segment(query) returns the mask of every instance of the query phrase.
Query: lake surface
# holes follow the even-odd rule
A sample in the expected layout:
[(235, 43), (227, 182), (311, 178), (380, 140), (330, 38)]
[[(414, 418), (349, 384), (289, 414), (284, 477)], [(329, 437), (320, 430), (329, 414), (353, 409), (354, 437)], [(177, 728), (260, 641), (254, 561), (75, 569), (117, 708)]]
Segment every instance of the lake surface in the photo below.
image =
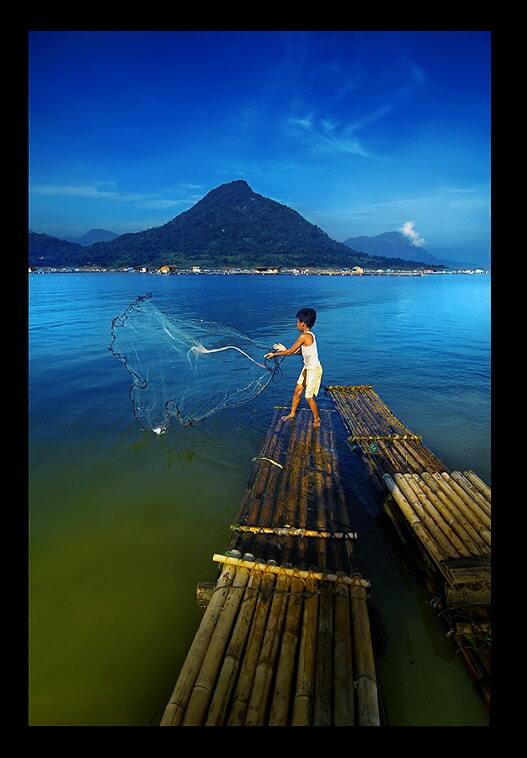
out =
[[(128, 373), (109, 351), (111, 321), (138, 295), (150, 291), (159, 310), (177, 309), (189, 318), (221, 322), (270, 347), (276, 340), (290, 346), (297, 337), (295, 312), (306, 305), (318, 312), (316, 331), (325, 384), (372, 384), (391, 409), (451, 468), (475, 470), (490, 485), (490, 277), (465, 275), (415, 277), (239, 276), (164, 276), (131, 274), (30, 274), (30, 630), (30, 724), (137, 725), (158, 724), (201, 616), (196, 604), (196, 583), (215, 580), (217, 567), (210, 558), (225, 549), (251, 470), (251, 460), (260, 450), (276, 404), (288, 404), (301, 364), (296, 356), (283, 361), (283, 377), (248, 404), (220, 412), (201, 424), (187, 429), (174, 422), (165, 436), (142, 432), (131, 412)], [(489, 720), (435, 610), (431, 608), (395, 535), (376, 510), (357, 499), (352, 517), (359, 534), (355, 549), (360, 570), (372, 583), (371, 607), (383, 630), (379, 666), (390, 725), (485, 725)], [(320, 407), (331, 407), (328, 398), (320, 395)]]

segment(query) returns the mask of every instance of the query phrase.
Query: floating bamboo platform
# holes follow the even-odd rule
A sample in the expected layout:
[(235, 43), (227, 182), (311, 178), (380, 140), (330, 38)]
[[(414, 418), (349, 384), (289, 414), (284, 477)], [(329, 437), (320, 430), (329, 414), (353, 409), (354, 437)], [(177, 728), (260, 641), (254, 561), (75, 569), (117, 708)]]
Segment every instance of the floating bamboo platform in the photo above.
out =
[(312, 414), (310, 410), (299, 410), (292, 421), (283, 422), (281, 418), (287, 411), (283, 408), (277, 408), (268, 433), (261, 450), (255, 458), (252, 473), (235, 523), (230, 525), (231, 537), (228, 547), (244, 553), (248, 552), (264, 562), (271, 559), (282, 565), (290, 563), (300, 568), (315, 567), (319, 569), (349, 573), (355, 569), (353, 562), (353, 544), (357, 535), (350, 521), (335, 444), (334, 411), (321, 409), (322, 425), (317, 431), (312, 428)]
[(382, 485), (384, 489), (384, 510), (408, 550), (431, 597), (431, 604), (437, 608), (487, 707), (490, 703), (491, 577), (491, 489), (472, 471), (450, 471), (423, 443), (421, 438), (406, 427), (386, 406), (371, 386), (331, 386), (327, 389), (349, 434), (348, 441), (360, 454), (378, 488)]
[(197, 595), (204, 614), (161, 721), (162, 726), (297, 726), (380, 725), (382, 716), (367, 602), (369, 582), (361, 577), (353, 560), (353, 544), (357, 535), (350, 523), (335, 446), (334, 411), (322, 411), (321, 429), (312, 429), (312, 412), (300, 409), (293, 421), (283, 422), (284, 409), (278, 407), (259, 455), (255, 457), (251, 476), (235, 522), (230, 527), (231, 538), (228, 552), (212, 557), (221, 567), (218, 582), (198, 584)]

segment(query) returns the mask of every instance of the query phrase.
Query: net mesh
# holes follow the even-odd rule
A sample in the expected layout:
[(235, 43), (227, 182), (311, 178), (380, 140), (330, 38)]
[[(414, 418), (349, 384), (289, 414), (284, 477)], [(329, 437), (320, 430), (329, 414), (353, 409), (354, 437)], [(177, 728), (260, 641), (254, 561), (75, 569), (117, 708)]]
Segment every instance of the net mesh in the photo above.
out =
[(134, 415), (142, 428), (160, 434), (165, 433), (174, 417), (182, 426), (190, 426), (202, 422), (216, 412), (248, 402), (262, 392), (271, 382), (279, 377), (281, 359), (264, 359), (266, 348), (235, 329), (218, 323), (184, 318), (161, 311), (152, 303), (152, 293), (139, 296), (120, 314), (112, 320), (110, 352), (122, 362), (132, 381), (129, 392)]

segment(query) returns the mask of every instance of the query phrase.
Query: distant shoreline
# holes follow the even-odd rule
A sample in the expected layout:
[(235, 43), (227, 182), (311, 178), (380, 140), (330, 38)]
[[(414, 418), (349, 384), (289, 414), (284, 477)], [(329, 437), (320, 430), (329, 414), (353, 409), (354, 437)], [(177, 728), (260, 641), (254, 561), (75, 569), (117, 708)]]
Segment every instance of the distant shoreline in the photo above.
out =
[(450, 275), (457, 275), (464, 274), (473, 275), (490, 274), (490, 270), (478, 268), (470, 269), (456, 269), (436, 271), (432, 270), (381, 270), (371, 271), (365, 270), (361, 273), (352, 272), (344, 270), (312, 269), (301, 271), (270, 271), (236, 270), (229, 269), (221, 270), (208, 270), (197, 271), (185, 270), (166, 272), (155, 270), (113, 269), (102, 269), (94, 267), (92, 268), (73, 269), (47, 268), (29, 268), (28, 274), (106, 274), (111, 273), (134, 274), (165, 276), (207, 276), (211, 275), (248, 276), (333, 276), (350, 277), (391, 276), (421, 277), (425, 276)]

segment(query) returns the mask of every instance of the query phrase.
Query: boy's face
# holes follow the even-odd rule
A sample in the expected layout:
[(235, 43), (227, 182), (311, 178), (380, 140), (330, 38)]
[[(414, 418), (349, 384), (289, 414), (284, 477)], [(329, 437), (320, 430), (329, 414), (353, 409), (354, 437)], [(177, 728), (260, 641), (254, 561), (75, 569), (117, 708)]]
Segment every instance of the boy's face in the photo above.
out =
[(306, 327), (307, 326), (304, 322), (297, 319), (297, 328), (299, 331), (303, 331)]

